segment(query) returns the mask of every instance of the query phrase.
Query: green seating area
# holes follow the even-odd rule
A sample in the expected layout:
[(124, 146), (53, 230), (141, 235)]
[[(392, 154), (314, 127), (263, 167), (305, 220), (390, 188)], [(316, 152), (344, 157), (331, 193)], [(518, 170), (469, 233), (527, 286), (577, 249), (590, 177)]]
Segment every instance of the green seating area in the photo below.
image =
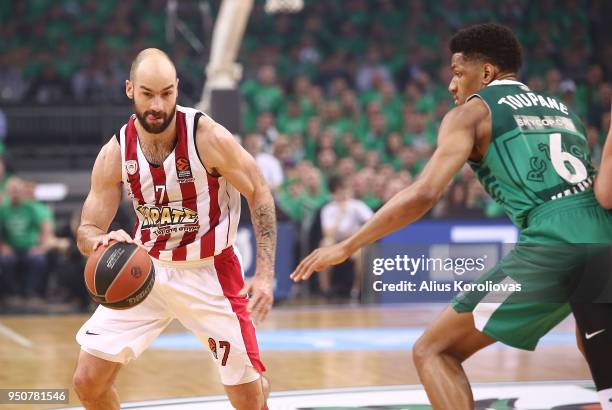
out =
[[(305, 9), (296, 14), (267, 15), (263, 9), (264, 0), (256, 0), (239, 56), (245, 72), (241, 85), (244, 134), (259, 133), (264, 137), (264, 148), (281, 162), (285, 178), (276, 195), (281, 208), (292, 221), (301, 222), (306, 210), (315, 210), (329, 198), (326, 184), (330, 175), (339, 174), (350, 181), (357, 196), (374, 208), (417, 176), (434, 149), (440, 119), (453, 105), (446, 88), (450, 80), (448, 38), (460, 27), (483, 21), (497, 21), (512, 27), (524, 46), (525, 62), (520, 79), (534, 90), (543, 91), (565, 100), (587, 123), (594, 161), (598, 160), (609, 121), (609, 103), (612, 90), (612, 47), (606, 39), (605, 15), (611, 11), (608, 2), (569, 0), (526, 1), (444, 0), (433, 2), (418, 0), (305, 0)], [(126, 104), (123, 86), (131, 60), (138, 50), (151, 46), (164, 48), (177, 63), (182, 89), (180, 103), (188, 105), (196, 103), (202, 86), (206, 56), (198, 55), (183, 39), (168, 45), (165, 35), (166, 2), (162, 0), (108, 1), (82, 0), (28, 0), (0, 3), (0, 103), (11, 104)], [(500, 216), (499, 210), (478, 187), (471, 172), (460, 173), (444, 202), (431, 213), (435, 217), (467, 217)], [(210, 40), (202, 32), (200, 15), (181, 16), (205, 44)], [(213, 19), (221, 2), (208, 1)]]

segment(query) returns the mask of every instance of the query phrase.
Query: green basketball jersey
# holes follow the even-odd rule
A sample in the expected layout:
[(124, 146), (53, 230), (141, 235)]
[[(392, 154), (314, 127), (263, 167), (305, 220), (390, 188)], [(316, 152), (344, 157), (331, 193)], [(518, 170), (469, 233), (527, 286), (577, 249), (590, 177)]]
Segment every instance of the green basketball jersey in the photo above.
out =
[(504, 209), (514, 223), (520, 228), (526, 227), (529, 212), (541, 204), (591, 189), (595, 173), (591, 160), (584, 126), (579, 119), (563, 102), (551, 97), (533, 92), (521, 82), (498, 79), (469, 98), (481, 98), (490, 110), (492, 123), (491, 143), (483, 159), (479, 163), (469, 162), (485, 189)]

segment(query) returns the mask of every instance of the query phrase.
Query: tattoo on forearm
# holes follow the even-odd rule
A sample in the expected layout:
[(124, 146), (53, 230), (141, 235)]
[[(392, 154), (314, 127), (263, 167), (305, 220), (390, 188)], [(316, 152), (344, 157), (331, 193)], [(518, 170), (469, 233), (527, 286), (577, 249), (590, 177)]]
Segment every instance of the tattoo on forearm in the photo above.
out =
[(273, 202), (269, 203), (259, 204), (252, 210), (252, 220), (256, 238), (257, 250), (256, 254), (257, 264), (273, 269), (275, 260), (276, 238), (276, 220), (275, 207)]

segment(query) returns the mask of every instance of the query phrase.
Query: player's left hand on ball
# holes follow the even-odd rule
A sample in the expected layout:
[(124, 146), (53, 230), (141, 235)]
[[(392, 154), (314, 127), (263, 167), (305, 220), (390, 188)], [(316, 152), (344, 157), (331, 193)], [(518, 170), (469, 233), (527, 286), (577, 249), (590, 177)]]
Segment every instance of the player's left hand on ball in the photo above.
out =
[(336, 265), (343, 262), (351, 255), (346, 252), (343, 242), (336, 244), (319, 248), (314, 251), (304, 259), (302, 261), (290, 276), (291, 279), (295, 282), (308, 279), (313, 273), (323, 270), (332, 265)]
[(273, 274), (265, 277), (256, 273), (253, 278), (247, 280), (244, 287), (239, 293), (240, 296), (250, 294), (249, 302), (247, 308), (256, 324), (264, 321), (272, 307), (273, 301)]
[(112, 239), (118, 242), (134, 243), (133, 238), (126, 232), (122, 229), (111, 231), (105, 234), (102, 234), (95, 238), (95, 241), (93, 245), (93, 252), (100, 246), (107, 247)]

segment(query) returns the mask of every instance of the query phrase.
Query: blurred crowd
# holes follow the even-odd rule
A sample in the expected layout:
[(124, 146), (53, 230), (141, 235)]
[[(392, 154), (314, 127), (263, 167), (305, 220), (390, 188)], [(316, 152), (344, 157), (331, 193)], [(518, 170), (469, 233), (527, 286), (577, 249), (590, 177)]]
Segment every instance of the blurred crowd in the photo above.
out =
[[(439, 122), (453, 104), (447, 90), (450, 79), (448, 40), (457, 29), (476, 22), (495, 21), (512, 27), (524, 47), (524, 65), (519, 78), (533, 90), (545, 92), (564, 100), (585, 122), (594, 162), (598, 162), (610, 119), (609, 108), (612, 95), (612, 51), (606, 19), (612, 12), (607, 0), (442, 0), (435, 2), (420, 0), (305, 0), (305, 8), (298, 14), (267, 15), (263, 9), (264, 0), (256, 0), (239, 55), (245, 74), (240, 87), (244, 99), (242, 144), (257, 160), (276, 197), (281, 219), (293, 222), (301, 233), (302, 252), (319, 244), (325, 233), (320, 221), (323, 206), (331, 202), (330, 179), (340, 178), (351, 199), (359, 200), (373, 211), (416, 178), (435, 148)], [(0, 104), (90, 104), (127, 103), (123, 90), (132, 57), (144, 47), (158, 47), (167, 50), (176, 63), (181, 81), (180, 104), (191, 105), (199, 98), (206, 58), (192, 49), (183, 38), (169, 44), (165, 33), (165, 0), (106, 1), (84, 0), (28, 0), (0, 3)], [(426, 216), (436, 218), (468, 218), (503, 217), (503, 211), (486, 195), (467, 166), (457, 176), (440, 203)], [(206, 38), (198, 13), (183, 17), (188, 27), (201, 38)], [(213, 18), (219, 8), (219, 0), (210, 2)]]
[[(38, 199), (41, 195), (37, 192), (41, 185), (7, 169), (5, 158), (0, 152), (0, 312), (38, 312), (57, 313), (77, 311), (86, 311), (92, 307), (91, 302), (83, 283), (83, 274), (86, 258), (81, 254), (76, 245), (76, 232), (80, 222), (81, 207), (74, 210), (66, 223), (58, 224), (51, 205)], [(130, 229), (134, 224), (134, 217), (130, 202), (126, 200), (121, 203), (111, 229)]]
[[(130, 1), (106, 0), (23, 0), (23, 1), (0, 1), (0, 103), (18, 103), (22, 102), (42, 104), (89, 102), (94, 104), (125, 103), (124, 82), (128, 77), (131, 60), (142, 49), (148, 47), (169, 48), (166, 39), (166, 0), (136, 0)], [(186, 97), (192, 88), (200, 93), (202, 81), (203, 63), (184, 41), (176, 42), (171, 54), (181, 72), (181, 82), (185, 84)], [(195, 34), (201, 36), (201, 25), (197, 14), (186, 16), (185, 24), (193, 30)], [(198, 87), (192, 87), (191, 80), (198, 82)]]
[[(263, 11), (264, 0), (257, 0), (243, 42), (240, 59), (245, 69), (242, 85), (245, 140), (253, 139), (264, 165), (284, 215), (294, 222), (302, 222), (329, 200), (328, 179), (334, 173), (349, 181), (354, 194), (374, 210), (418, 174), (435, 147), (437, 130), (442, 117), (453, 105), (446, 88), (450, 80), (448, 39), (459, 27), (483, 21), (498, 21), (513, 28), (525, 48), (525, 64), (520, 78), (534, 90), (556, 95), (573, 107), (586, 123), (595, 162), (599, 159), (602, 142), (609, 123), (609, 102), (612, 95), (612, 45), (605, 40), (605, 16), (610, 7), (604, 0), (546, 0), (535, 2), (524, 0), (444, 0), (440, 2), (384, 0), (351, 0), (307, 1), (301, 13), (269, 15)], [(205, 61), (182, 39), (168, 45), (165, 33), (165, 0), (139, 0), (131, 2), (83, 0), (29, 0), (20, 2), (2, 2), (0, 9), (0, 101), (7, 103), (126, 103), (123, 89), (133, 55), (143, 47), (154, 46), (168, 50), (177, 65), (181, 82), (181, 104), (195, 101), (201, 89)], [(503, 213), (483, 192), (468, 169), (459, 175), (444, 200), (431, 213), (431, 217), (499, 217)], [(183, 16), (188, 27), (198, 34), (199, 15)], [(221, 2), (210, 1), (213, 15)]]
[[(7, 172), (4, 159), (0, 154), (0, 312), (16, 307), (23, 308), (41, 309), (47, 306), (47, 298), (50, 293), (54, 293), (54, 301), (72, 303), (74, 308), (86, 309), (89, 303), (81, 282), (84, 259), (75, 247), (72, 232), (58, 232), (62, 237), (56, 236), (53, 213), (50, 207), (44, 203), (35, 199), (36, 183)], [(48, 292), (52, 287), (55, 292)], [(71, 227), (76, 229), (74, 222)]]
[[(604, 138), (609, 125), (609, 106), (612, 95), (612, 45), (604, 41), (606, 30), (602, 17), (609, 8), (603, 1), (501, 1), (497, 2), (445, 0), (440, 2), (377, 0), (350, 0), (343, 2), (309, 2), (299, 15), (269, 16), (259, 10), (254, 11), (244, 43), (245, 80), (241, 88), (246, 102), (243, 121), (246, 131), (246, 146), (255, 156), (259, 152), (264, 173), (276, 191), (279, 207), (289, 219), (300, 224), (307, 223), (321, 206), (330, 200), (327, 180), (336, 174), (347, 181), (355, 196), (374, 210), (417, 176), (435, 148), (437, 132), (441, 119), (453, 104), (447, 89), (450, 79), (448, 40), (456, 29), (476, 22), (497, 21), (513, 27), (523, 46), (525, 65), (519, 76), (531, 89), (556, 96), (572, 107), (585, 122), (594, 162), (598, 163)], [(457, 177), (442, 201), (431, 212), (428, 217), (475, 218), (503, 216), (503, 211), (487, 196), (467, 166)]]

